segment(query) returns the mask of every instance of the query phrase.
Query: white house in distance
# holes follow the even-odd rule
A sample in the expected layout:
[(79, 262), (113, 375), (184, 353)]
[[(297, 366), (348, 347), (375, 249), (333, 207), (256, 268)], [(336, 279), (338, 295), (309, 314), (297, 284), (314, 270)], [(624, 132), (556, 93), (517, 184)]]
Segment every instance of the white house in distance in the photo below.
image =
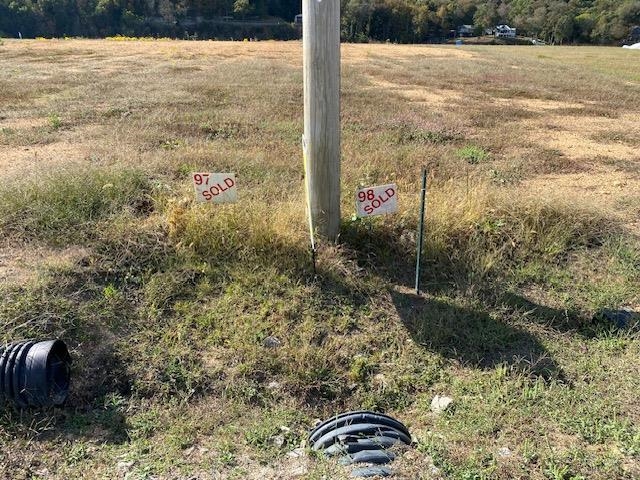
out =
[(472, 25), (463, 25), (458, 28), (458, 35), (461, 37), (468, 37), (473, 36), (474, 32), (474, 26)]
[(503, 24), (504, 25), (499, 25), (495, 27), (494, 32), (495, 37), (500, 38), (515, 38), (516, 36), (516, 28), (512, 28), (507, 25)]

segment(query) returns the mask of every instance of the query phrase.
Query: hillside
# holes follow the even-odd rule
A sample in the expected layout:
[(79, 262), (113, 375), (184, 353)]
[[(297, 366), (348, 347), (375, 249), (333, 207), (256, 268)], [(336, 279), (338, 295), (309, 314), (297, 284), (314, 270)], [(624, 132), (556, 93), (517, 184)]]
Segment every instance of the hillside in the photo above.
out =
[[(365, 42), (370, 40), (406, 43), (438, 43), (451, 37), (453, 31), (465, 24), (475, 25), (476, 34), (505, 22), (517, 28), (520, 35), (538, 38), (553, 44), (573, 43), (618, 44), (630, 38), (632, 26), (640, 25), (640, 0), (370, 0), (342, 0), (341, 5), (342, 36), (345, 41)], [(0, 0), (0, 36), (17, 37), (62, 37), (67, 36), (100, 37), (118, 35), (184, 38), (195, 35), (200, 38), (221, 40), (251, 38), (268, 39), (296, 39), (300, 33), (292, 24), (295, 15), (301, 12), (300, 0), (217, 0), (204, 2), (192, 0), (163, 0), (147, 2), (132, 2), (120, 0), (81, 1), (77, 0)]]

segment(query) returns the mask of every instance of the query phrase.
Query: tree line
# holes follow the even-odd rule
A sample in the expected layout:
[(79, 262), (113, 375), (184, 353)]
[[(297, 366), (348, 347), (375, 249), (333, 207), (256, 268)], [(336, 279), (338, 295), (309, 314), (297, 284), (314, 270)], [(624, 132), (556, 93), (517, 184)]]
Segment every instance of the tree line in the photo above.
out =
[[(613, 44), (629, 38), (632, 26), (640, 25), (640, 0), (341, 0), (343, 41), (385, 41), (412, 43), (440, 41), (450, 36), (462, 24), (474, 25), (478, 33), (502, 23), (517, 27), (519, 35), (531, 36), (552, 43), (582, 43)], [(301, 32), (290, 23), (301, 10), (300, 0), (0, 0), (0, 35), (14, 37), (20, 34), (24, 37), (55, 37), (70, 36), (101, 37), (114, 35), (137, 36), (197, 36), (201, 38), (240, 38), (248, 36), (285, 39), (299, 36)]]

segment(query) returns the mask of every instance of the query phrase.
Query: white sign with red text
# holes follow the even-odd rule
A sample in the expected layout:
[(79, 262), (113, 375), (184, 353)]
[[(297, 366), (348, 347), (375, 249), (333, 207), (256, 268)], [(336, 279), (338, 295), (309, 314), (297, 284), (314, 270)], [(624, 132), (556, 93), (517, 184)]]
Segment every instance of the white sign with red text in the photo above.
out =
[(197, 202), (220, 203), (235, 203), (237, 200), (237, 193), (236, 182), (234, 173), (210, 173), (198, 172), (192, 174), (193, 183), (195, 189)]
[(383, 185), (363, 188), (359, 189), (356, 193), (356, 205), (358, 217), (363, 217), (393, 213), (397, 211), (397, 188), (396, 184)]

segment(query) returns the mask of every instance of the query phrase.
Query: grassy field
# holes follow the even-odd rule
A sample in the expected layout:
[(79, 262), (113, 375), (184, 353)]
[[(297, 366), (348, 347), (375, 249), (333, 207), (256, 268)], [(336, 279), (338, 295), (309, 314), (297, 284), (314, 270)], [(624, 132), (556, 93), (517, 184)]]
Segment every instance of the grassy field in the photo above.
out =
[[(631, 479), (640, 477), (640, 337), (637, 324), (619, 330), (597, 314), (602, 308), (640, 309), (640, 60), (638, 52), (613, 48), (344, 45), (342, 59), (343, 226), (339, 246), (322, 245), (315, 276), (311, 268), (304, 208), (300, 139), (302, 132), (301, 43), (64, 41), (3, 41), (0, 50), (0, 340), (58, 336), (68, 342), (74, 359), (72, 392), (66, 407), (43, 411), (19, 411), (7, 406), (0, 414), (0, 476), (9, 479), (61, 478), (194, 479), (347, 479), (348, 470), (309, 455), (295, 458), (287, 454), (303, 443), (315, 419), (357, 408), (379, 409), (409, 425), (417, 444), (394, 463), (399, 478), (504, 479)], [(236, 171), (240, 203), (222, 206), (195, 205), (190, 171)], [(397, 182), (401, 209), (396, 215), (364, 221), (352, 217), (357, 186)], [(430, 169), (423, 296), (411, 293), (421, 167)], [(438, 393), (454, 398), (453, 407), (440, 416), (430, 412), (430, 401)]]

